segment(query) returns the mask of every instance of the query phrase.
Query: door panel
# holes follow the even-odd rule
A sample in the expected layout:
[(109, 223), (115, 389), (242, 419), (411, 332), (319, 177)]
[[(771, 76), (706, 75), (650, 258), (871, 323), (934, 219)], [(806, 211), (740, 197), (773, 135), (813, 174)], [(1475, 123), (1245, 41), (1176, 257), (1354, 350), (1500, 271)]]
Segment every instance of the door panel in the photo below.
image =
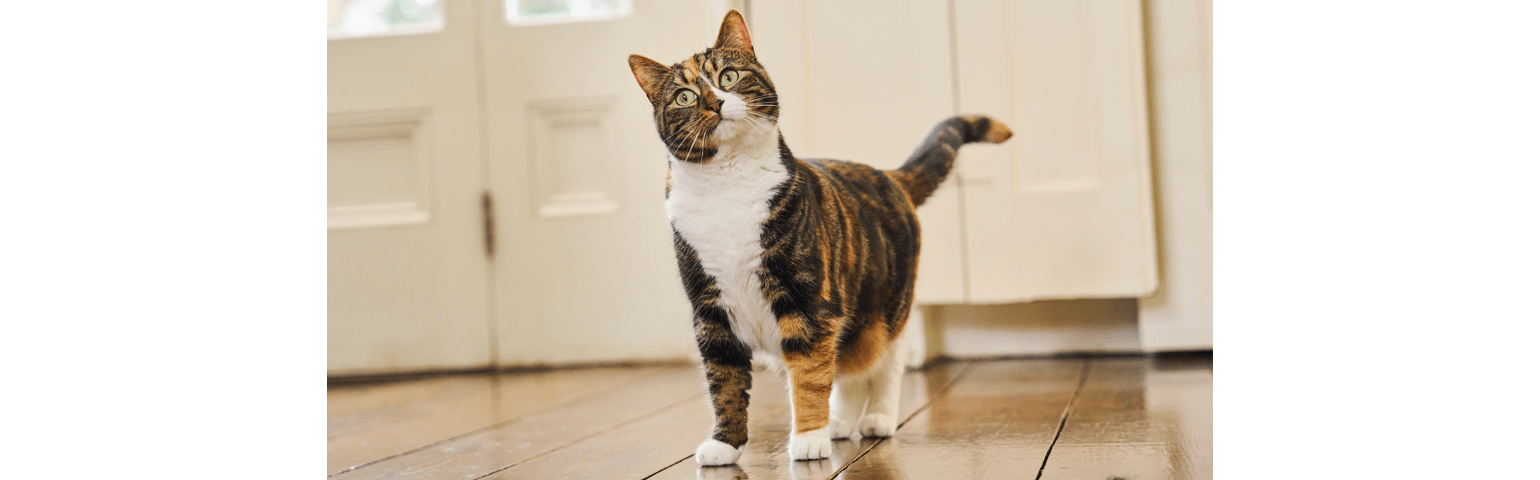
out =
[(983, 113), (1003, 119), (1017, 135), (1004, 145), (964, 148), (959, 162), (965, 182), (968, 267), (971, 303), (1001, 303), (1053, 298), (1142, 297), (1151, 293), (1156, 285), (1140, 3), (1136, 0), (1084, 2), (1067, 0), (998, 1), (958, 2), (956, 6), (961, 111)]
[(488, 365), (490, 344), (487, 304), (487, 261), (482, 250), (479, 212), (482, 155), (479, 147), (472, 14), (469, 2), (444, 2), (444, 29), (436, 33), (328, 40), (328, 373), (338, 375), (468, 367)]
[(480, 0), (482, 15), (490, 180), (498, 205), (499, 251), (494, 263), (500, 364), (508, 365), (686, 358), (694, 353), (689, 306), (677, 275), (670, 228), (662, 206), (667, 156), (652, 124), (651, 106), (630, 73), (626, 56), (636, 53), (670, 64), (711, 45), (724, 9), (709, 1), (671, 3), (635, 2), (629, 17), (596, 21), (514, 27), (504, 19), (502, 1)]

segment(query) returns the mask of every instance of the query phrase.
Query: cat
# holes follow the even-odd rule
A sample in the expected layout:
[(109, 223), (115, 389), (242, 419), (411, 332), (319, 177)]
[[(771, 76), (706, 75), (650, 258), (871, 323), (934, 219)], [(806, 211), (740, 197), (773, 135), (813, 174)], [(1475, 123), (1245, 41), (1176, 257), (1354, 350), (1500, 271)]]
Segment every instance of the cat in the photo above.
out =
[(827, 458), (832, 452), (832, 439), (891, 436), (897, 428), (899, 384), (904, 369), (901, 334), (913, 300), (920, 236), (915, 209), (944, 182), (961, 145), (981, 141), (1001, 143), (1013, 134), (1004, 124), (983, 116), (960, 116), (941, 121), (902, 167), (888, 172), (852, 162), (796, 158), (778, 130), (779, 106), (773, 83), (756, 56), (743, 16), (735, 10), (726, 14), (713, 47), (669, 67), (636, 54), (628, 57), (632, 73), (653, 106), (654, 122), (670, 157), (664, 206), (672, 226), (679, 273), (692, 306), (693, 325), (715, 417), (712, 434), (698, 447), (695, 458), (700, 465), (735, 464), (747, 442), (747, 407), (754, 354), (785, 371), (789, 379), (794, 426), (787, 449), (794, 461)]

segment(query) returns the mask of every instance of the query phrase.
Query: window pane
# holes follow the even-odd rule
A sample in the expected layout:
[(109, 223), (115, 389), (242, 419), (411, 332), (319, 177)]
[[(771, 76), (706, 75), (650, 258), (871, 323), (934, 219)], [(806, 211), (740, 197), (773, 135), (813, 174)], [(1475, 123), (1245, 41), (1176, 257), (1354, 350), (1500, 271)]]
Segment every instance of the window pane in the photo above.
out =
[(631, 0), (505, 0), (505, 10), (509, 23), (516, 25), (534, 25), (606, 20), (622, 18), (630, 14), (632, 7)]
[(328, 0), (328, 39), (426, 33), (435, 32), (443, 29), (442, 7), (438, 0)]

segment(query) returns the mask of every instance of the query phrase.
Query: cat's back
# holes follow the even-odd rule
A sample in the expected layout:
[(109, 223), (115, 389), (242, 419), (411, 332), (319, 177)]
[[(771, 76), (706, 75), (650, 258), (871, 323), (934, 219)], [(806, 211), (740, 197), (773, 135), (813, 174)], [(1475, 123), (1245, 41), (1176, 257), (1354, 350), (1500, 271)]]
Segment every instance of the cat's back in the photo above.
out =
[(827, 182), (844, 199), (853, 201), (859, 213), (903, 217), (913, 217), (915, 208), (900, 185), (889, 176), (888, 172), (857, 162), (829, 159), (801, 159), (816, 174)]

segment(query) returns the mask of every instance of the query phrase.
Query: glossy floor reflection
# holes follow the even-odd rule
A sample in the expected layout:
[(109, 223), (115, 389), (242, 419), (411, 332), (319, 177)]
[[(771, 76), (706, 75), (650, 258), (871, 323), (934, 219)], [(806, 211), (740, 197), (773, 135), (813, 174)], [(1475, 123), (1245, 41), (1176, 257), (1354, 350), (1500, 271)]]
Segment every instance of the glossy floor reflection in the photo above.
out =
[(710, 431), (711, 420), (700, 371), (690, 366), (580, 369), (497, 375), (465, 375), (383, 383), (332, 386), (328, 392), (328, 475), (339, 479), (416, 478), (828, 479), (1059, 478), (1191, 479), (1212, 478), (1212, 361), (1207, 355), (1179, 357), (1113, 357), (950, 362), (906, 374), (901, 407), (902, 424), (893, 438), (836, 441), (832, 458), (810, 462), (790, 462), (785, 450), (790, 414), (784, 382), (774, 373), (756, 373), (751, 394), (750, 441), (736, 466), (698, 467), (692, 450)]

